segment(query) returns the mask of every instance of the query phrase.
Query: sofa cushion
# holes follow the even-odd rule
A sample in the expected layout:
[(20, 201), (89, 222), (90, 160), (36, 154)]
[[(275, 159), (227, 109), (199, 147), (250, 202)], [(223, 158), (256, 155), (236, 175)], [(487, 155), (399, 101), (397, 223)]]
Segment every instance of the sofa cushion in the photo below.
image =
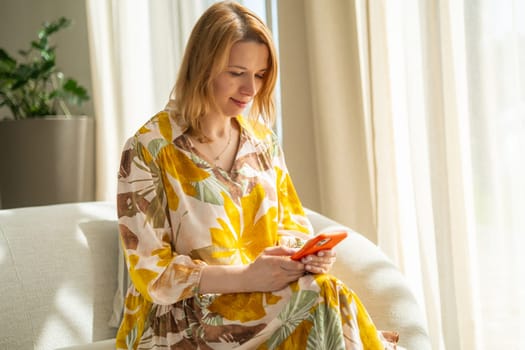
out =
[(81, 344), (115, 337), (116, 330), (108, 325), (112, 310), (112, 300), (116, 288), (118, 240), (115, 209), (112, 203), (91, 203), (67, 204), (4, 210), (0, 210), (0, 284), (2, 299), (0, 305), (0, 328), (2, 332), (0, 339), (0, 349), (53, 349), (74, 344)]
[(116, 347), (116, 339), (110, 339), (108, 340), (100, 341), (88, 344), (76, 345), (58, 349), (56, 350), (114, 350)]

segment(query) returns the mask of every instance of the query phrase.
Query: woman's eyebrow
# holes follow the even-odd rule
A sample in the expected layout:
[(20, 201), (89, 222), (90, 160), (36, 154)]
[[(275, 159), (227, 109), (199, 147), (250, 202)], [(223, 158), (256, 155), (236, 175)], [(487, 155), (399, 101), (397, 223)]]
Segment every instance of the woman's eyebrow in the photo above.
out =
[[(246, 70), (247, 70), (249, 69), (243, 66), (237, 65), (230, 65), (227, 67), (232, 68), (236, 68)], [(257, 71), (259, 72), (266, 71), (269, 69), (267, 68), (263, 68), (259, 70)]]

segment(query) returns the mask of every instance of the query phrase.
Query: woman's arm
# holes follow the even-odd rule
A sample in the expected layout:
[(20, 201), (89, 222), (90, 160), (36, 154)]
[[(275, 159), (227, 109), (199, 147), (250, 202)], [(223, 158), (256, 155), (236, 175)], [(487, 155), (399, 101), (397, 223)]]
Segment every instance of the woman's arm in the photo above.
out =
[(295, 281), (303, 275), (306, 270), (303, 263), (291, 260), (289, 256), (295, 252), (295, 249), (283, 247), (272, 247), (265, 249), (261, 255), (253, 262), (247, 265), (210, 265), (204, 267), (201, 273), (199, 289), (199, 293), (224, 293), (247, 292), (263, 292), (280, 290), (290, 283)]
[(117, 202), (118, 218), (121, 241), (126, 258), (130, 277), (136, 289), (149, 301), (158, 304), (172, 304), (194, 295), (199, 283), (200, 274), (205, 263), (198, 260), (193, 260), (188, 256), (176, 254), (172, 249), (171, 241), (172, 233), (171, 223), (167, 215), (168, 195), (162, 181), (160, 170), (154, 156), (145, 143), (149, 141), (142, 133), (128, 140), (123, 150), (119, 172)]

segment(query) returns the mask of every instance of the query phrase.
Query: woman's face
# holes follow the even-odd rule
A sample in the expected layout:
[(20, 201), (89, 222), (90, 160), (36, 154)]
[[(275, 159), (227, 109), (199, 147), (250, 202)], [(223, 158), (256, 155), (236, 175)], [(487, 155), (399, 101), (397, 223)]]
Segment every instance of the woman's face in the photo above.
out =
[(240, 114), (253, 99), (262, 86), (264, 81), (264, 75), (268, 68), (268, 57), (269, 53), (266, 45), (251, 41), (241, 41), (236, 43), (232, 46), (227, 67), (215, 79), (213, 83), (215, 100), (217, 104), (218, 114), (227, 117), (231, 117)]

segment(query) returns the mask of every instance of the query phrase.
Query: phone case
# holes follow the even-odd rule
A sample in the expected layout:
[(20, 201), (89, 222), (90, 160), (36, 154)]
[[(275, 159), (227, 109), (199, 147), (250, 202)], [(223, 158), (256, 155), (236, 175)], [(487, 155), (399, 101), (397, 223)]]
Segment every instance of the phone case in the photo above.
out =
[(331, 232), (321, 233), (312, 238), (308, 240), (302, 248), (291, 256), (291, 259), (295, 260), (299, 260), (308, 255), (314, 254), (321, 250), (327, 250), (332, 248), (336, 245), (342, 240), (347, 237), (347, 233), (343, 231), (339, 232)]

